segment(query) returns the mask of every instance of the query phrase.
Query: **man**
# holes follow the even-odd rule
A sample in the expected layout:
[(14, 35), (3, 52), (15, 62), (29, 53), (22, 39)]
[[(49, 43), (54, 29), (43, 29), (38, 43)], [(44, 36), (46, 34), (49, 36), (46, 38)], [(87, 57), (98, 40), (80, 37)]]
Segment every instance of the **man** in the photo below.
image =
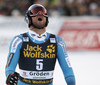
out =
[[(6, 70), (6, 74), (7, 78), (6, 83), (8, 85), (53, 85), (53, 75), (56, 59), (57, 58), (62, 69), (64, 74), (67, 85), (75, 85), (75, 79), (73, 71), (69, 61), (65, 44), (61, 37), (46, 32), (46, 27), (48, 24), (48, 17), (46, 9), (41, 5), (39, 4), (35, 4), (31, 6), (30, 6), (26, 13), (26, 15), (25, 17), (29, 27), (29, 32), (16, 36), (12, 41), (10, 47), (10, 49), (7, 61)], [(19, 66), (19, 73), (15, 72), (15, 69), (18, 62)]]

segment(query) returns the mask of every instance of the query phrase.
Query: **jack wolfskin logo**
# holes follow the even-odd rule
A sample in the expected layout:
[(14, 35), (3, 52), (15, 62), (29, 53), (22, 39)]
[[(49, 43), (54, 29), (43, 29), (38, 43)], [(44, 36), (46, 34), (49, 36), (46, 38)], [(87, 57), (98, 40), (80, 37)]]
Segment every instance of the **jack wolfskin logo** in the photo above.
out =
[(55, 51), (55, 45), (54, 47), (52, 43), (51, 45), (48, 45), (46, 50), (50, 53), (54, 53)]
[(55, 50), (55, 46), (51, 45), (48, 45), (46, 49), (46, 51), (44, 51), (42, 50), (42, 46), (37, 45), (35, 46), (30, 46), (28, 43), (26, 49), (25, 47), (23, 51), (24, 57), (30, 58), (28, 57), (35, 58), (55, 58), (56, 56), (55, 52), (54, 54)]

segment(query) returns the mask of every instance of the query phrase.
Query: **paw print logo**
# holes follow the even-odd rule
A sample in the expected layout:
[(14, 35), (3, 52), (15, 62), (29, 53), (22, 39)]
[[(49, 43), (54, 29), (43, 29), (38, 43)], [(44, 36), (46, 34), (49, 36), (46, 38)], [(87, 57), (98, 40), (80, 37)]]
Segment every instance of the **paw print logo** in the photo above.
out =
[(54, 47), (52, 43), (51, 45), (48, 45), (46, 50), (50, 53), (55, 52), (55, 45)]

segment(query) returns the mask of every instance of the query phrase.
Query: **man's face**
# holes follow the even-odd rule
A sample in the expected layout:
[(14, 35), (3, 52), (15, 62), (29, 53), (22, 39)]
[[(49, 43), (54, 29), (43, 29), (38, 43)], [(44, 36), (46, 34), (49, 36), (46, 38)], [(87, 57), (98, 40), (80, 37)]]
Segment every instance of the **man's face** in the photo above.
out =
[(41, 12), (39, 12), (37, 16), (33, 17), (32, 18), (32, 22), (36, 27), (43, 28), (45, 26), (46, 22), (46, 16), (45, 18)]

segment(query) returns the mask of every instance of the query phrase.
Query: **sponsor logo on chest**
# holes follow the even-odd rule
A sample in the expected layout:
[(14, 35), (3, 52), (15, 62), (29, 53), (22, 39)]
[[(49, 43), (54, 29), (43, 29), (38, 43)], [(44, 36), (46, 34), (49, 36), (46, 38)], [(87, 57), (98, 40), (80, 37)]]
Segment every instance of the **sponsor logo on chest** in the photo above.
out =
[(23, 49), (23, 53), (24, 57), (30, 58), (28, 57), (33, 58), (56, 58), (55, 50), (55, 46), (52, 44), (46, 46), (48, 47), (46, 47), (44, 52), (42, 48), (44, 47), (42, 46), (37, 45), (35, 46), (30, 46), (28, 43), (26, 47), (26, 48)]

